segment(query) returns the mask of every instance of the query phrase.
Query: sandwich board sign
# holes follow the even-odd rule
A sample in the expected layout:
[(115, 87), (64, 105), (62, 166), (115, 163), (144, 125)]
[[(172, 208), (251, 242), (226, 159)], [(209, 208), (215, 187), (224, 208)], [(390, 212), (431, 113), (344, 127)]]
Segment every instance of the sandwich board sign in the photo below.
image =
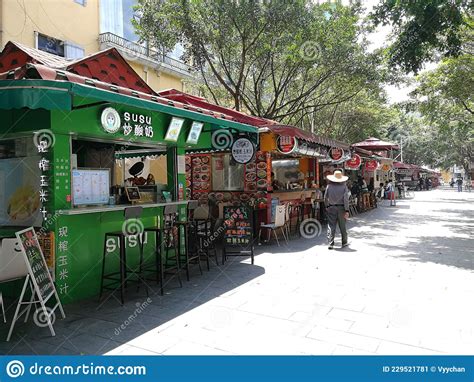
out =
[[(15, 233), (25, 260), (28, 271), (13, 319), (7, 338), (8, 342), (16, 322), (22, 315), (26, 313), (25, 323), (28, 318), (32, 304), (37, 308), (34, 314), (35, 323), (40, 326), (48, 326), (52, 336), (56, 336), (53, 326), (56, 309), (59, 308), (62, 318), (65, 318), (65, 314), (56, 290), (35, 231), (33, 227)], [(46, 305), (53, 296), (56, 303), (52, 308)], [(28, 286), (31, 292), (31, 296), (26, 297)], [(28, 306), (20, 312), (20, 308), (24, 305)]]

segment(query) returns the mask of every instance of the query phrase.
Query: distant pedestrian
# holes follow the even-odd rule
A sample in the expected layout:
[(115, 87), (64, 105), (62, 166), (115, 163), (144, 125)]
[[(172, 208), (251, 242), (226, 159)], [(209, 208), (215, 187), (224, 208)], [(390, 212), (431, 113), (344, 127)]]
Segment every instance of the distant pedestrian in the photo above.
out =
[(390, 206), (395, 206), (395, 197), (394, 186), (392, 181), (389, 181), (385, 183), (386, 198), (390, 200)]
[(458, 189), (458, 192), (462, 192), (463, 181), (462, 177), (459, 177), (456, 181)]
[(342, 237), (342, 247), (348, 246), (348, 236), (346, 226), (346, 221), (349, 217), (349, 190), (346, 183), (348, 177), (343, 175), (342, 171), (336, 170), (333, 175), (327, 175), (328, 184), (324, 196), (324, 200), (326, 208), (328, 223), (328, 230), (327, 234), (328, 240), (328, 248), (333, 250), (336, 231), (336, 227), (338, 224)]

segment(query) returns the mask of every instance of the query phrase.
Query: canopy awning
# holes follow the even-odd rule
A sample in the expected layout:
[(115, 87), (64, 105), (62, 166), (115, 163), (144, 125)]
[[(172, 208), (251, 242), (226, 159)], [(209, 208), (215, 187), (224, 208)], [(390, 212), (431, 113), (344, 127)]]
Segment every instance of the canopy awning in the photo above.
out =
[[(118, 87), (112, 85), (70, 74), (70, 76), (79, 77), (84, 83), (60, 80), (28, 79), (6, 79), (0, 80), (0, 109), (18, 109), (22, 108), (71, 111), (77, 108), (82, 108), (99, 103), (116, 103), (171, 115), (211, 124), (213, 130), (223, 128), (233, 129), (237, 131), (258, 134), (258, 129), (252, 126), (226, 119), (225, 116), (216, 115), (211, 111), (188, 106), (159, 97), (122, 88), (118, 90)], [(56, 77), (56, 71), (43, 66), (42, 71), (50, 73), (52, 71)]]
[(351, 146), (356, 147), (357, 147), (372, 151), (382, 151), (395, 150), (399, 150), (399, 145), (397, 144), (381, 140), (377, 138), (372, 137), (360, 142), (356, 143)]
[(333, 139), (319, 136), (307, 131), (297, 128), (293, 126), (283, 125), (268, 125), (270, 126), (259, 127), (259, 133), (271, 132), (277, 135), (295, 137), (304, 140), (308, 142), (326, 146), (340, 148), (346, 150), (350, 150), (350, 145)]
[(161, 97), (189, 105), (202, 108), (226, 115), (238, 122), (258, 127), (261, 126), (276, 123), (274, 121), (260, 117), (253, 116), (230, 108), (210, 103), (203, 98), (192, 95), (173, 89), (168, 89), (157, 94)]

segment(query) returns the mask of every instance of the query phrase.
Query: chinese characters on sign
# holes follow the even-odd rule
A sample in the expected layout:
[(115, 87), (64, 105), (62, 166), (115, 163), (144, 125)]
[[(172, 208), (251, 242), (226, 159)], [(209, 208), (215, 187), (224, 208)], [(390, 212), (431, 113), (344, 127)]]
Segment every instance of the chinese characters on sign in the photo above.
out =
[(289, 154), (293, 152), (297, 148), (298, 144), (298, 143), (295, 137), (289, 136), (284, 136), (280, 135), (277, 139), (276, 146), (277, 144), (277, 150), (281, 153), (285, 154)]
[(57, 260), (58, 274), (56, 282), (57, 282), (60, 294), (63, 295), (67, 294), (69, 286), (68, 281), (69, 275), (68, 262), (68, 258), (67, 254), (69, 249), (69, 230), (68, 226), (60, 226), (58, 229), (58, 258)]
[(237, 163), (244, 164), (248, 163), (254, 156), (255, 150), (254, 146), (250, 140), (246, 138), (239, 138), (233, 143), (232, 148), (232, 152), (231, 150), (232, 157)]
[(117, 111), (111, 107), (107, 107), (102, 111), (101, 118), (101, 124), (103, 129), (107, 132), (112, 134), (118, 132), (122, 128), (125, 136), (143, 137), (152, 138), (154, 134), (152, 124), (152, 117), (137, 113), (123, 112), (123, 126), (122, 123), (122, 119)]
[(39, 199), (41, 203), (41, 207), (40, 211), (43, 216), (43, 220), (47, 219), (48, 210), (47, 209), (47, 205), (49, 193), (49, 179), (48, 175), (50, 168), (50, 161), (48, 158), (48, 149), (49, 145), (47, 140), (39, 140), (37, 147), (38, 154), (42, 157), (41, 158), (38, 165), (41, 172), (40, 176), (40, 180)]
[(152, 138), (154, 134), (152, 124), (152, 120), (151, 116), (147, 116), (140, 114), (126, 112), (122, 115), (124, 115), (124, 120), (125, 122), (123, 126), (124, 135), (128, 136), (132, 134), (136, 137), (145, 137)]

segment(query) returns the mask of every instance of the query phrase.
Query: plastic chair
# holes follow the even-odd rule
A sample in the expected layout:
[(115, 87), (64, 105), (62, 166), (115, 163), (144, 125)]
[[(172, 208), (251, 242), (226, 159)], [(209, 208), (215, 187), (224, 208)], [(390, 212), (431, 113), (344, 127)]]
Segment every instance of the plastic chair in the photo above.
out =
[(288, 239), (286, 236), (284, 226), (285, 228), (285, 213), (286, 215), (285, 209), (286, 209), (285, 205), (280, 205), (276, 207), (275, 218), (275, 222), (267, 224), (261, 224), (259, 231), (259, 243), (260, 245), (261, 233), (262, 229), (267, 229), (269, 233), (268, 238), (268, 242), (271, 237), (271, 232), (273, 232), (278, 246), (280, 245), (276, 231), (280, 227), (280, 231), (284, 238), (286, 243), (288, 244)]

